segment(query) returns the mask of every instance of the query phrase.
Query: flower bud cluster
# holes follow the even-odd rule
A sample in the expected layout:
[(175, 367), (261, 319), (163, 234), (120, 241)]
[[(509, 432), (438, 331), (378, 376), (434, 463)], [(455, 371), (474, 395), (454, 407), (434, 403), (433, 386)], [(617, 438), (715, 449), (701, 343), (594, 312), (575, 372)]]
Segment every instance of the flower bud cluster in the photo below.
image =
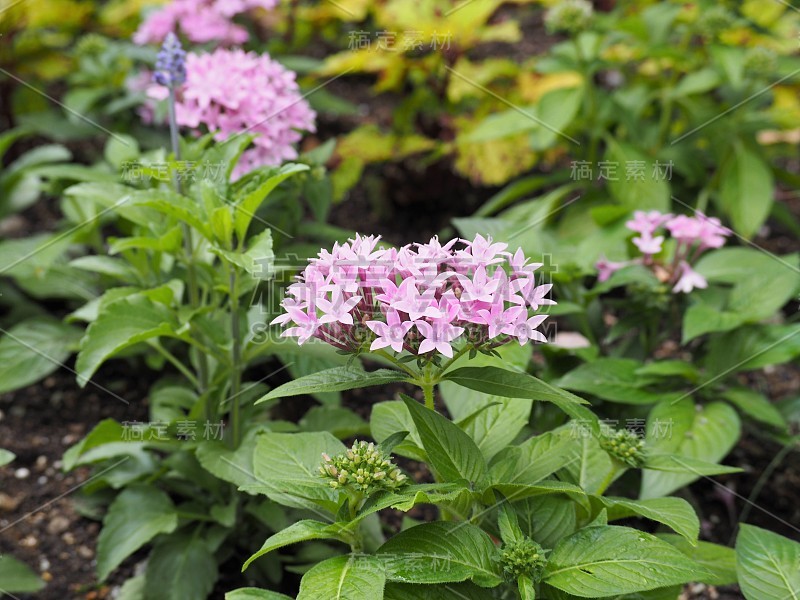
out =
[(619, 461), (636, 468), (640, 467), (644, 464), (645, 456), (645, 441), (635, 432), (628, 430), (613, 430), (609, 429), (601, 434), (599, 440), (600, 446), (610, 455)]
[(545, 24), (549, 32), (553, 33), (562, 32), (569, 34), (575, 34), (587, 28), (591, 21), (593, 14), (593, 7), (592, 3), (586, 0), (562, 0), (547, 11), (545, 18)]
[(335, 489), (350, 487), (360, 492), (370, 493), (385, 489), (394, 489), (406, 483), (407, 478), (392, 462), (390, 456), (382, 452), (374, 443), (362, 441), (356, 441), (351, 448), (344, 453), (334, 457), (322, 453), (323, 463), (319, 469), (320, 475), (330, 480), (329, 485)]
[(501, 563), (504, 572), (509, 580), (515, 579), (522, 575), (526, 575), (530, 577), (536, 582), (540, 581), (547, 562), (544, 549), (537, 543), (528, 537), (524, 537), (521, 541), (510, 544), (504, 546), (501, 552)]

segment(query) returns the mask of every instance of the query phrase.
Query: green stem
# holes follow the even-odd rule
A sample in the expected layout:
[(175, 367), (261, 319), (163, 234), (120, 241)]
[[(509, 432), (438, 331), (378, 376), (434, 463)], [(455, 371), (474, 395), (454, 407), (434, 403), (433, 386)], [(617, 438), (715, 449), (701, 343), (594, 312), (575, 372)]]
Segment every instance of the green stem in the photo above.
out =
[(435, 411), (434, 396), (434, 383), (423, 383), (421, 387), (422, 387), (424, 393), (425, 405), (428, 409)]
[[(181, 222), (186, 257), (187, 277), (190, 303), (193, 308), (200, 308), (200, 295), (194, 258), (194, 246), (192, 238), (192, 230), (186, 222)], [(168, 108), (171, 145), (175, 161), (181, 161), (181, 156), (178, 128), (175, 109), (176, 99), (174, 86), (170, 86)], [(201, 351), (198, 355), (198, 377), (201, 393), (206, 390), (208, 382), (208, 367), (207, 356)], [(172, 176), (174, 186), (178, 194), (183, 194), (181, 181), (173, 170)]]
[(468, 351), (472, 349), (472, 346), (466, 343), (457, 353), (442, 366), (439, 372), (439, 377), (444, 374), (451, 365)]
[(400, 369), (408, 374), (416, 380), (419, 376), (419, 374), (411, 369), (384, 350), (380, 349), (373, 351), (373, 353), (387, 359)]
[(241, 437), (240, 408), (241, 371), (241, 336), (239, 318), (238, 277), (235, 268), (230, 268), (230, 274), (231, 331), (233, 340), (231, 356), (231, 401), (232, 443), (234, 448), (238, 447)]
[(183, 375), (184, 375), (199, 392), (200, 386), (198, 379), (195, 376), (181, 361), (165, 348), (156, 340), (149, 345), (154, 348)]

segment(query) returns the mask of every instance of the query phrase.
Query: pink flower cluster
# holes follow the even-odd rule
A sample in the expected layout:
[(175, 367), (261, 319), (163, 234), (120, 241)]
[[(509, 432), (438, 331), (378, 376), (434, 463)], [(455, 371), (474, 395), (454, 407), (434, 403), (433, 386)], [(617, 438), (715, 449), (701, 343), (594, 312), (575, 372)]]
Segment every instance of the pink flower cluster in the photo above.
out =
[[(176, 118), (179, 125), (195, 129), (203, 125), (216, 134), (216, 140), (223, 140), (232, 135), (248, 132), (257, 134), (252, 147), (245, 152), (240, 159), (234, 175), (238, 176), (256, 167), (277, 164), (298, 157), (293, 145), (301, 139), (301, 131), (315, 131), (315, 114), (300, 94), (295, 74), (267, 56), (240, 50), (218, 49), (211, 53), (189, 53), (186, 58), (186, 83), (177, 91)], [(151, 86), (148, 91), (150, 98), (165, 99), (169, 91), (161, 86)]]
[[(707, 288), (707, 281), (690, 267), (705, 250), (723, 247), (731, 231), (723, 226), (717, 218), (709, 217), (699, 212), (695, 217), (666, 214), (654, 210), (648, 212), (636, 211), (632, 220), (626, 221), (626, 227), (639, 234), (631, 240), (643, 256), (630, 261), (620, 262), (612, 262), (603, 258), (596, 263), (599, 281), (605, 281), (616, 271), (623, 267), (633, 264), (643, 264), (651, 267), (660, 279), (671, 282), (675, 293), (687, 293), (696, 288)], [(655, 235), (663, 227), (677, 243), (671, 264), (665, 265), (655, 260), (655, 255), (661, 253), (666, 235)]]
[(177, 29), (192, 42), (203, 43), (215, 41), (223, 45), (236, 45), (245, 43), (249, 36), (247, 29), (231, 21), (235, 16), (257, 8), (272, 9), (277, 5), (277, 0), (172, 0), (170, 3), (148, 15), (134, 35), (134, 42), (138, 44), (161, 43), (169, 32), (178, 33)]
[(393, 351), (422, 355), (438, 352), (447, 357), (453, 357), (452, 344), (461, 341), (475, 348), (490, 349), (516, 339), (521, 345), (531, 340), (546, 342), (545, 336), (535, 329), (548, 317), (529, 313), (555, 302), (545, 297), (553, 285), (536, 285), (534, 271), (542, 265), (529, 262), (520, 249), (513, 254), (506, 252), (507, 244), (493, 242), (479, 235), (473, 241), (454, 239), (442, 245), (436, 236), (427, 243), (387, 249), (377, 247), (378, 237), (356, 235), (355, 239), (334, 247), (332, 251), (322, 250), (288, 289), (282, 305), (286, 311), (271, 323), (289, 326), (281, 335), (297, 337), (300, 345), (314, 336), (344, 351), (357, 351), (367, 342), (371, 351), (390, 347)]

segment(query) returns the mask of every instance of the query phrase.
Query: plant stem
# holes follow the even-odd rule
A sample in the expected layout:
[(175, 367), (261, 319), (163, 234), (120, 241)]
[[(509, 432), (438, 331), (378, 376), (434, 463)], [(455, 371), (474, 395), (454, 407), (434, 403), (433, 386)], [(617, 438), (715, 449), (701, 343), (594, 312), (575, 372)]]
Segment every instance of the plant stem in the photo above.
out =
[(434, 383), (423, 383), (421, 386), (424, 392), (425, 406), (431, 410), (435, 411), (434, 396)]
[(450, 366), (464, 354), (468, 351), (472, 349), (472, 346), (466, 343), (457, 353), (442, 366), (440, 370), (439, 375), (440, 376), (445, 373)]
[(195, 376), (181, 361), (165, 348), (157, 341), (155, 341), (150, 344), (155, 349), (182, 374), (183, 374), (198, 391), (200, 390), (200, 385), (198, 380)]
[(411, 376), (416, 380), (420, 375), (414, 371), (398, 360), (387, 352), (381, 349), (373, 351), (373, 353), (383, 357), (390, 361), (396, 366)]
[(241, 365), (241, 336), (239, 318), (238, 275), (235, 268), (230, 268), (230, 294), (232, 343), (231, 362), (231, 400), (232, 444), (234, 448), (238, 447), (241, 438), (240, 423), (240, 396), (242, 370)]
[[(192, 238), (192, 231), (186, 222), (181, 222), (186, 257), (187, 275), (190, 302), (193, 308), (198, 308), (200, 304), (200, 296), (194, 261), (194, 246)], [(175, 86), (169, 85), (168, 113), (169, 117), (170, 137), (173, 155), (176, 161), (181, 161), (181, 155), (175, 105), (176, 105)], [(198, 379), (200, 384), (199, 388), (202, 394), (206, 389), (208, 382), (208, 367), (207, 356), (202, 352), (198, 352)], [(178, 195), (183, 193), (181, 182), (173, 169), (173, 182)], [(209, 414), (205, 409), (206, 417)]]

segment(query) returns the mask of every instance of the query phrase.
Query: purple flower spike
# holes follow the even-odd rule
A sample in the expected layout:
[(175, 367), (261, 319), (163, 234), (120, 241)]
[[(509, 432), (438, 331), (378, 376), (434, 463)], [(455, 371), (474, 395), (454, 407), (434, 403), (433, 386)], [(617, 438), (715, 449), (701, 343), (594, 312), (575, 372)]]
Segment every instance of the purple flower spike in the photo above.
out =
[(181, 45), (180, 41), (174, 33), (170, 32), (165, 38), (162, 47), (157, 56), (156, 67), (153, 77), (154, 82), (163, 86), (172, 88), (182, 85), (186, 80), (186, 68), (185, 64), (186, 54)]

